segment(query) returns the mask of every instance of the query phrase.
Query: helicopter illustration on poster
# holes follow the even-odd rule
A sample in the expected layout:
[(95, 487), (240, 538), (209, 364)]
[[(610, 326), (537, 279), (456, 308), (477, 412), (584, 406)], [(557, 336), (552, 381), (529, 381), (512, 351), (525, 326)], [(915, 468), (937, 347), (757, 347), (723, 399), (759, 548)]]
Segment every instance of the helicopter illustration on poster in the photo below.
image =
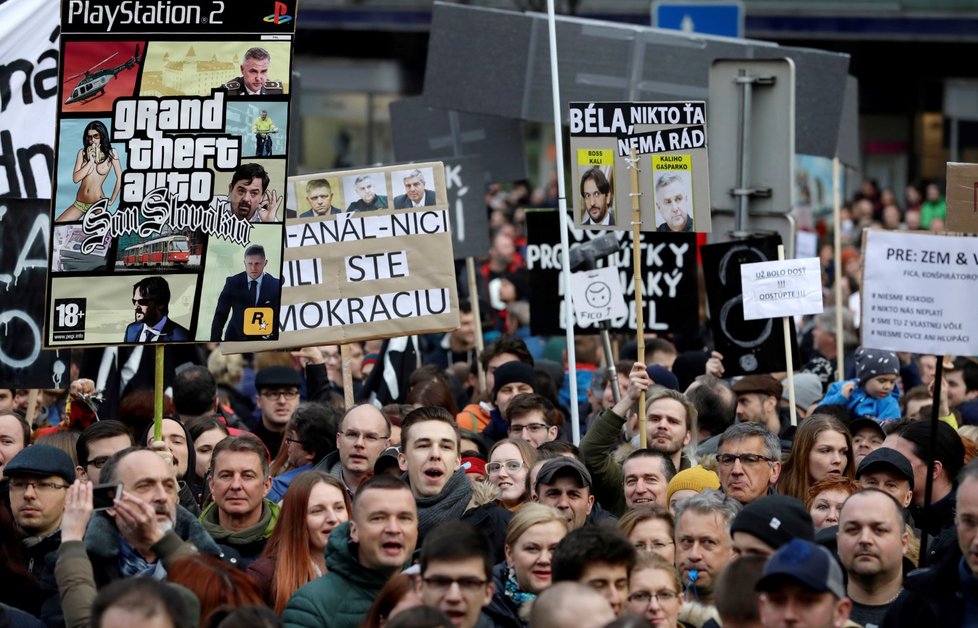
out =
[(80, 76), (84, 76), (73, 89), (69, 97), (65, 100), (64, 105), (79, 102), (84, 103), (103, 95), (105, 86), (120, 73), (135, 66), (140, 63), (139, 52), (139, 46), (136, 45), (133, 56), (119, 66), (91, 72), (97, 68), (119, 54), (115, 53), (81, 73), (76, 74), (65, 79), (66, 83)]

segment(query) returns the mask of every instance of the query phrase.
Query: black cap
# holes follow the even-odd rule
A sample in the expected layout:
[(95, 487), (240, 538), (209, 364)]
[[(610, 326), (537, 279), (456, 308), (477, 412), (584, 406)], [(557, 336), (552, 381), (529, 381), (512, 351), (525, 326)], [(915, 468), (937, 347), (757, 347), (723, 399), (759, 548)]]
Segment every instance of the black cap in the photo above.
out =
[(909, 481), (909, 489), (914, 490), (914, 479), (912, 466), (910, 462), (903, 454), (896, 450), (888, 447), (880, 447), (866, 455), (858, 466), (856, 473), (857, 480), (864, 474), (877, 470), (884, 469), (894, 471)]
[(853, 437), (860, 430), (868, 428), (872, 428), (885, 438), (885, 432), (879, 422), (871, 418), (864, 417), (852, 420), (848, 425), (848, 431)]
[(294, 369), (284, 366), (270, 366), (258, 371), (255, 377), (255, 384), (256, 390), (260, 391), (265, 388), (286, 386), (290, 386), (298, 388), (302, 386), (302, 380), (300, 376)]
[(592, 482), (591, 476), (585, 465), (575, 458), (566, 456), (560, 456), (544, 463), (537, 475), (536, 484), (534, 488), (538, 490), (541, 484), (552, 484), (557, 477), (562, 476), (573, 476), (578, 479), (581, 485), (590, 489)]
[(70, 484), (75, 481), (75, 468), (70, 457), (64, 451), (53, 446), (42, 444), (36, 444), (21, 450), (3, 469), (4, 476), (9, 477), (34, 476), (41, 477), (58, 476)]
[(814, 527), (812, 518), (800, 500), (793, 497), (781, 495), (768, 495), (747, 504), (736, 516), (731, 527), (731, 535), (735, 532), (740, 531), (753, 535), (775, 550), (792, 540), (798, 538), (810, 541), (814, 541)]

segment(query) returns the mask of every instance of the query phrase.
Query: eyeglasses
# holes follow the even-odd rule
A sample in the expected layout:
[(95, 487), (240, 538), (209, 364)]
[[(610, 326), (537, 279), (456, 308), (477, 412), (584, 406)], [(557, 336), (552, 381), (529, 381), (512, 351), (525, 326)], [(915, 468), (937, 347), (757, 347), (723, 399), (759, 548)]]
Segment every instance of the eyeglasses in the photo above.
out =
[(293, 444), (297, 444), (301, 446), (304, 445), (303, 441), (302, 441), (298, 439), (288, 438), (284, 438), (285, 442), (290, 445)]
[(637, 591), (629, 595), (627, 599), (629, 603), (642, 604), (647, 604), (653, 599), (662, 604), (674, 601), (679, 597), (678, 593), (667, 590), (664, 590), (654, 593), (646, 591)]
[(748, 453), (739, 455), (733, 454), (720, 454), (716, 457), (720, 465), (726, 467), (732, 467), (738, 459), (743, 466), (753, 466), (763, 462), (774, 462), (772, 459), (759, 454), (754, 454)]
[(489, 475), (499, 474), (504, 467), (508, 473), (514, 473), (519, 471), (525, 464), (521, 461), (517, 461), (513, 460), (511, 461), (507, 461), (503, 463), (497, 462), (488, 463), (486, 466), (486, 470)]
[(99, 456), (89, 460), (83, 464), (88, 465), (95, 467), (97, 469), (102, 469), (105, 464), (109, 460), (110, 456)]
[(132, 299), (132, 301), (133, 305), (146, 306), (154, 300), (147, 298), (142, 298), (140, 299)]
[(644, 541), (639, 541), (634, 544), (635, 549), (641, 551), (649, 551), (658, 552), (663, 550), (667, 547), (675, 544), (671, 541), (666, 542), (658, 541), (647, 543)]
[(537, 434), (550, 428), (546, 423), (531, 423), (529, 424), (518, 426), (514, 425), (509, 426), (509, 435), (521, 435), (524, 430), (528, 430), (532, 434)]
[(423, 578), (423, 582), (435, 592), (442, 593), (450, 589), (453, 584), (458, 584), (460, 590), (470, 593), (476, 592), (487, 584), (487, 580), (470, 577), (452, 578), (444, 576), (432, 576)]
[(354, 430), (347, 430), (341, 434), (349, 443), (356, 443), (362, 437), (366, 443), (372, 444), (376, 444), (391, 437), (388, 435), (383, 436), (375, 433), (365, 433)]
[(280, 390), (276, 391), (272, 390), (265, 390), (260, 393), (263, 398), (270, 400), (276, 400), (280, 397), (290, 400), (298, 397), (300, 393), (296, 390), (287, 390), (289, 391)]
[(48, 493), (69, 488), (69, 485), (50, 482), (31, 481), (19, 479), (11, 479), (9, 485), (10, 491), (20, 493), (26, 492), (27, 488), (32, 487), (37, 494)]

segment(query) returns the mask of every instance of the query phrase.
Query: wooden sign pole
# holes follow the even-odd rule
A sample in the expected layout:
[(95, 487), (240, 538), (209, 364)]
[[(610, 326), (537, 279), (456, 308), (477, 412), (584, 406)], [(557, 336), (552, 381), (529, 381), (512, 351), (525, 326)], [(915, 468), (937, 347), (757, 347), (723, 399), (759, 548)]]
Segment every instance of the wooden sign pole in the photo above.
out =
[(477, 280), (475, 268), (475, 262), (473, 257), (466, 257), (466, 267), (471, 311), (474, 318), (476, 353), (476, 360), (479, 385), (480, 390), (486, 391), (486, 376), (480, 358), (484, 349), (484, 344), (481, 315), (481, 308), (479, 300)]
[(156, 344), (155, 349), (155, 384), (154, 399), (155, 403), (154, 408), (154, 441), (158, 442), (163, 440), (162, 431), (163, 407), (164, 371), (164, 356), (165, 346), (161, 344)]
[[(353, 387), (351, 363), (352, 360), (348, 344), (340, 344), (342, 372), (342, 382), (344, 394), (344, 402), (346, 410), (350, 409), (355, 405)], [(374, 368), (383, 368), (383, 364), (379, 363)]]
[[(641, 273), (641, 249), (640, 245), (641, 231), (641, 215), (639, 183), (639, 159), (637, 150), (633, 148), (627, 161), (630, 172), (632, 221), (632, 242), (635, 291), (637, 346), (637, 361), (645, 364), (644, 315), (644, 308), (643, 285)], [(647, 417), (645, 409), (646, 397), (644, 390), (640, 396), (638, 406), (640, 441), (640, 448), (647, 448)]]
[[(797, 427), (797, 411), (795, 403), (795, 394), (793, 372), (793, 358), (790, 337), (791, 330), (788, 316), (782, 317), (787, 373), (787, 383), (789, 395), (789, 408), (790, 424)], [(779, 261), (784, 261), (784, 244), (778, 244), (778, 257)]]

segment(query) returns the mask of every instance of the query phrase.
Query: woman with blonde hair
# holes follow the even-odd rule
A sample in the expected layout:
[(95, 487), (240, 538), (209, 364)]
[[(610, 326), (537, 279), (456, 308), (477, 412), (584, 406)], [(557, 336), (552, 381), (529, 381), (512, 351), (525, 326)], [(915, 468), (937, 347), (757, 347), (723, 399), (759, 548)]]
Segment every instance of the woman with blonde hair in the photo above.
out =
[(796, 432), (791, 452), (783, 465), (778, 485), (779, 494), (794, 497), (805, 503), (809, 491), (814, 483), (832, 477), (845, 477), (854, 480), (855, 468), (852, 439), (847, 429), (840, 420), (830, 415), (816, 414), (802, 421)]
[(643, 616), (655, 628), (678, 628), (685, 625), (679, 621), (679, 613), (683, 603), (681, 578), (673, 563), (654, 553), (640, 552), (637, 560), (629, 575), (628, 586), (627, 608), (629, 612)]
[(669, 561), (674, 561), (675, 557), (674, 528), (674, 519), (671, 513), (663, 507), (645, 505), (629, 509), (618, 521), (618, 525), (635, 548), (640, 552), (651, 552), (659, 555)]
[(497, 442), (490, 450), (486, 467), (487, 476), (486, 481), (496, 486), (500, 493), (499, 504), (509, 510), (515, 512), (525, 505), (530, 500), (529, 472), (536, 460), (536, 451), (525, 440), (517, 438), (506, 438)]
[(568, 532), (568, 524), (565, 516), (553, 507), (537, 503), (529, 503), (514, 515), (508, 526), (504, 549), (506, 560), (493, 569), (494, 596), (484, 611), (498, 628), (525, 628), (528, 624), (528, 607), (523, 606), (552, 584), (552, 552)]

